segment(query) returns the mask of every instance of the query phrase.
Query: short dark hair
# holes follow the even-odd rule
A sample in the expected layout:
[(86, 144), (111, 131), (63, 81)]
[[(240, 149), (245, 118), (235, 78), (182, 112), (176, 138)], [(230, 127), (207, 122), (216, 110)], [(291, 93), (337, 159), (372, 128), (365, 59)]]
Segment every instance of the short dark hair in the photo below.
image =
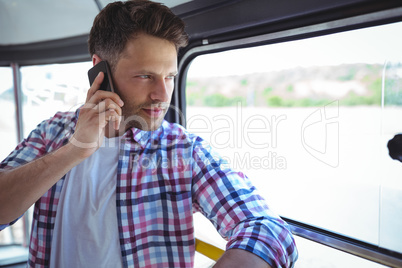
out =
[(96, 54), (103, 60), (107, 60), (113, 70), (129, 39), (134, 38), (138, 34), (143, 33), (170, 41), (175, 45), (176, 50), (187, 45), (188, 37), (184, 30), (185, 26), (184, 22), (167, 7), (161, 4), (146, 0), (131, 0), (124, 2), (113, 2), (107, 5), (96, 17), (89, 35), (88, 43), (90, 55)]

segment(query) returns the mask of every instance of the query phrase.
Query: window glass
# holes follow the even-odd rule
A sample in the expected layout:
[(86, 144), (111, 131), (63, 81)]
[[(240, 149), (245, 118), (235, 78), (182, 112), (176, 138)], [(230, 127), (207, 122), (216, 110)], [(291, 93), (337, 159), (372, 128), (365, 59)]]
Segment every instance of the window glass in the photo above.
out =
[(23, 113), (24, 133), (25, 137), (42, 121), (51, 117), (58, 111), (73, 111), (85, 102), (86, 93), (89, 88), (87, 72), (92, 66), (92, 62), (82, 62), (84, 63), (61, 64), (21, 67), (22, 89), (24, 97)]
[[(72, 111), (76, 109), (85, 102), (86, 94), (89, 87), (87, 72), (92, 66), (92, 62), (84, 62), (84, 63), (32, 66), (20, 68), (21, 74), (23, 124), (24, 138), (42, 121), (51, 117), (58, 111)], [(0, 135), (1, 151), (0, 149), (1, 159), (3, 159), (16, 147), (17, 139), (15, 108), (12, 73), (11, 68), (0, 68), (0, 102), (2, 109), (2, 115), (0, 119), (1, 130)], [(0, 244), (17, 244), (26, 246), (29, 238), (30, 225), (32, 221), (32, 210), (12, 226), (0, 232)]]
[(233, 168), (244, 171), (252, 180), (273, 210), (281, 215), (395, 251), (402, 252), (402, 192), (402, 163), (391, 158), (388, 153), (387, 142), (402, 131), (402, 57), (400, 52), (402, 37), (394, 32), (402, 32), (402, 22), (379, 26), (289, 42), (198, 56), (192, 63), (188, 72), (186, 92), (187, 106), (187, 128), (209, 141)]
[(0, 134), (0, 158), (3, 159), (7, 156), (16, 145), (17, 141), (17, 136), (15, 107), (15, 103), (13, 85), (13, 80), (12, 69), (9, 67), (0, 67), (0, 105), (1, 109), (0, 126), (1, 129)]
[[(16, 111), (13, 84), (13, 80), (12, 69), (9, 67), (0, 67), (0, 105), (1, 109), (0, 124), (0, 161), (4, 159), (15, 147), (17, 143), (16, 117), (15, 112)], [(12, 228), (8, 228), (0, 233), (0, 245), (19, 243), (22, 244), (23, 239), (22, 226), (22, 221), (18, 221)]]

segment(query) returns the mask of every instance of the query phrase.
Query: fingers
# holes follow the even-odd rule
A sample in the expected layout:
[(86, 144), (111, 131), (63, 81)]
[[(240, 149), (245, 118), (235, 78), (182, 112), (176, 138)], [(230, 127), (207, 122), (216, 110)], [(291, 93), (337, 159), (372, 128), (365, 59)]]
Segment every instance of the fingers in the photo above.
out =
[(116, 130), (119, 130), (122, 116), (122, 106), (125, 105), (117, 93), (100, 90), (99, 89), (104, 77), (104, 73), (100, 72), (94, 81), (87, 94), (87, 99), (85, 104), (80, 109), (79, 115), (74, 134), (70, 140), (75, 147), (80, 148), (80, 150), (84, 149), (84, 152), (80, 152), (86, 157), (92, 154), (100, 146), (108, 124)]
[[(122, 107), (124, 104), (119, 95), (113, 92), (104, 91), (99, 89), (104, 77), (104, 75), (101, 71), (96, 78), (88, 91), (86, 103), (81, 107), (74, 136), (74, 141), (78, 141), (83, 144), (87, 144), (90, 146), (85, 148), (89, 150), (88, 155), (92, 154), (101, 143), (102, 138), (107, 128), (105, 128), (108, 124), (116, 130), (119, 130), (122, 116)], [(84, 148), (81, 145), (80, 148)], [(98, 146), (93, 146), (95, 144)], [(91, 151), (90, 149), (95, 149)]]
[(105, 118), (105, 123), (107, 122), (109, 123), (113, 122), (113, 127), (115, 130), (119, 130), (121, 119), (122, 118), (116, 111), (112, 109), (107, 109), (104, 114)]
[(101, 85), (104, 78), (104, 74), (103, 72), (99, 72), (92, 85), (88, 91), (87, 94), (86, 103), (91, 103), (96, 104), (100, 102), (102, 100), (109, 98), (116, 102), (121, 108), (124, 104), (120, 97), (115, 93), (107, 91), (101, 90), (99, 90), (100, 86)]
[(96, 105), (92, 108), (98, 111), (98, 113), (102, 113), (106, 111), (111, 110), (115, 111), (118, 116), (120, 116), (122, 115), (122, 111), (121, 106), (111, 99), (108, 98), (101, 101)]
[(124, 104), (120, 97), (115, 93), (103, 90), (99, 90), (101, 84), (104, 78), (104, 72), (100, 72), (94, 80), (89, 90), (88, 90), (86, 102), (84, 106), (80, 109), (94, 109), (99, 116), (104, 120), (105, 126), (108, 121), (114, 121), (114, 128), (118, 129), (121, 119), (122, 112), (121, 108)]
[(113, 121), (113, 127), (116, 131), (119, 129), (122, 116), (122, 108), (111, 99), (106, 99), (101, 101), (97, 104), (91, 103), (87, 103), (81, 107), (81, 113), (84, 118), (84, 114), (98, 121), (98, 125), (102, 128), (104, 128), (108, 122)]
[(116, 103), (110, 99), (105, 99), (107, 100), (102, 101), (96, 106), (93, 108), (99, 112), (100, 118), (103, 118), (105, 126), (108, 122), (113, 121), (113, 125), (114, 129), (118, 130), (119, 129), (122, 116), (122, 110), (120, 106), (116, 105)]

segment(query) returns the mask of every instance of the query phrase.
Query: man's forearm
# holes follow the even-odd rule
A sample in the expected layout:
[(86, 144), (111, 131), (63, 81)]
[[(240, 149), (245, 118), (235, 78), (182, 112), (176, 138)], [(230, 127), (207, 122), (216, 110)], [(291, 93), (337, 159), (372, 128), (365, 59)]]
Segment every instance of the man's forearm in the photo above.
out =
[(61, 148), (38, 159), (22, 166), (11, 170), (2, 170), (0, 173), (0, 224), (7, 224), (20, 216), (45, 193), (63, 176), (71, 169), (83, 160), (75, 157), (74, 152), (74, 145), (69, 143)]
[(240, 249), (228, 249), (218, 261), (214, 267), (215, 268), (224, 268), (228, 267), (233, 268), (242, 268), (246, 267), (251, 268), (273, 268), (269, 264), (262, 259), (256, 255), (247, 251)]
[(115, 131), (119, 129), (122, 112), (121, 108), (124, 104), (118, 94), (99, 89), (104, 77), (103, 72), (99, 73), (88, 92), (86, 102), (84, 106), (80, 108), (79, 118), (76, 124), (74, 133), (68, 144), (55, 151), (27, 164), (12, 170), (4, 170), (0, 172), (0, 224), (7, 224), (20, 216), (58, 181), (63, 176), (75, 166), (95, 152), (102, 143), (106, 128), (111, 121)]

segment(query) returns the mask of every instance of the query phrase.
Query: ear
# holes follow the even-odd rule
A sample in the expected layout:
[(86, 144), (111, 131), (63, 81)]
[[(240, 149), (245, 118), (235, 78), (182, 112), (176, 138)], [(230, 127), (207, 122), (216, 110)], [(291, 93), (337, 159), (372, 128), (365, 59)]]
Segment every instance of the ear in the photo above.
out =
[(97, 55), (95, 53), (92, 57), (93, 66), (94, 66), (103, 60)]

